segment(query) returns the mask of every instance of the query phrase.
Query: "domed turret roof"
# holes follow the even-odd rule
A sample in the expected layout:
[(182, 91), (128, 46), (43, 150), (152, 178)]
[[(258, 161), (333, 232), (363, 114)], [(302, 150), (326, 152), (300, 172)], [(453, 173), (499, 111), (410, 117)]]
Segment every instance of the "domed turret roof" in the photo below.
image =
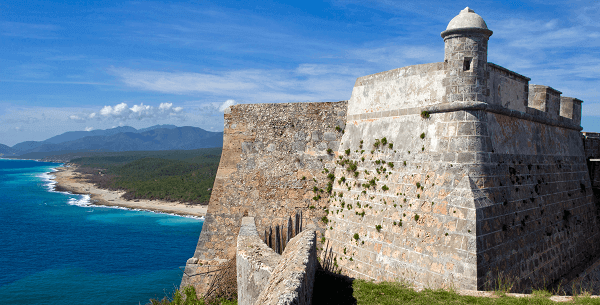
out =
[(452, 19), (447, 26), (446, 31), (442, 32), (442, 38), (446, 35), (451, 33), (455, 33), (461, 30), (468, 30), (486, 33), (491, 36), (492, 32), (488, 28), (485, 22), (482, 17), (477, 14), (471, 9), (467, 6), (465, 9), (461, 10), (459, 14)]
[(446, 29), (447, 30), (457, 29), (462, 28), (475, 28), (488, 29), (487, 25), (481, 16), (477, 14), (471, 9), (467, 7), (451, 20)]

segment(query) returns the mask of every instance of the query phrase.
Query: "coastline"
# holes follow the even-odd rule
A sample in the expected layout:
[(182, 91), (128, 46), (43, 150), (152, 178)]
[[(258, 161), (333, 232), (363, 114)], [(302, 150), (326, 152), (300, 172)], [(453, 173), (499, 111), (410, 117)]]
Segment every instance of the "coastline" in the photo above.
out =
[(90, 195), (90, 205), (95, 206), (101, 206), (116, 207), (137, 210), (142, 210), (154, 212), (172, 214), (187, 217), (202, 217), (206, 216), (207, 206), (195, 205), (190, 205), (179, 202), (171, 202), (159, 200), (151, 200), (141, 199), (132, 201), (121, 198), (125, 192), (112, 191), (104, 189), (97, 188), (94, 184), (86, 182), (80, 173), (75, 172), (73, 167), (60, 166), (55, 168), (53, 172), (48, 173), (54, 177), (50, 179), (55, 181), (54, 191), (65, 191), (75, 194)]

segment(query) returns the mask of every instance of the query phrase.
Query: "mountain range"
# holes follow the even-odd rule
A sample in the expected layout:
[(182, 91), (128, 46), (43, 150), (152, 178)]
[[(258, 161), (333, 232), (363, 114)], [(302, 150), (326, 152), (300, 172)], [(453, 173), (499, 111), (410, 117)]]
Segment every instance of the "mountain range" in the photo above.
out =
[(129, 151), (186, 150), (214, 147), (223, 147), (223, 133), (206, 131), (200, 128), (187, 126), (179, 127), (172, 125), (156, 125), (139, 130), (129, 126), (118, 127), (104, 130), (84, 131), (72, 131), (61, 134), (42, 141), (25, 141), (10, 147), (6, 145), (0, 144), (0, 156), (8, 157), (13, 156), (21, 156), (25, 157), (33, 155), (38, 157), (77, 151)]

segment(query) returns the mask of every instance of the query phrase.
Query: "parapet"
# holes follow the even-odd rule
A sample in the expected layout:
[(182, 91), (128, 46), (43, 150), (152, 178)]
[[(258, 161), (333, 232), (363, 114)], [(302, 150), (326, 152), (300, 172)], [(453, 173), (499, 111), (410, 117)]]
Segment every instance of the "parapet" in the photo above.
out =
[(510, 109), (525, 112), (528, 104), (529, 86), (530, 78), (524, 76), (498, 65), (488, 62), (487, 80), (488, 84), (488, 88), (486, 94), (488, 97), (488, 103), (501, 106)]
[(259, 237), (253, 217), (244, 217), (237, 240), (236, 262), (238, 289), (238, 303), (242, 305), (265, 304), (311, 304), (315, 272), (318, 265), (316, 253), (316, 233), (313, 229), (303, 231), (289, 241), (283, 253), (279, 255), (266, 245)]
[[(534, 109), (544, 112), (551, 118), (558, 119), (560, 110), (561, 96), (562, 92), (556, 90), (548, 86), (538, 85), (529, 85), (529, 96), (528, 107)], [(532, 111), (532, 114), (536, 113), (536, 111)]]
[(243, 217), (242, 223), (237, 240), (236, 263), (238, 294), (238, 301), (240, 305), (253, 305), (261, 292), (268, 283), (272, 273), (282, 256), (276, 253), (261, 240), (258, 234), (253, 217)]
[(584, 102), (576, 98), (568, 97), (560, 97), (560, 116), (570, 119), (577, 125), (581, 125), (581, 117), (582, 111), (581, 104)]

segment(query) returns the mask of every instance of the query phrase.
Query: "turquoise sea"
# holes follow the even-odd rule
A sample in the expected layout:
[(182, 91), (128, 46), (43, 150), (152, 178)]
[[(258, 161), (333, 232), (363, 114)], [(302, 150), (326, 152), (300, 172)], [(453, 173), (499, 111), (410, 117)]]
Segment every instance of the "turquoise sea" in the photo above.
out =
[(192, 256), (203, 224), (203, 220), (148, 212), (90, 206), (88, 195), (76, 195), (54, 191), (50, 177), (52, 170), (62, 164), (20, 160), (10, 160), (0, 159), (0, 304), (146, 304), (150, 298), (161, 298), (167, 294), (171, 294), (179, 283), (186, 260)]

